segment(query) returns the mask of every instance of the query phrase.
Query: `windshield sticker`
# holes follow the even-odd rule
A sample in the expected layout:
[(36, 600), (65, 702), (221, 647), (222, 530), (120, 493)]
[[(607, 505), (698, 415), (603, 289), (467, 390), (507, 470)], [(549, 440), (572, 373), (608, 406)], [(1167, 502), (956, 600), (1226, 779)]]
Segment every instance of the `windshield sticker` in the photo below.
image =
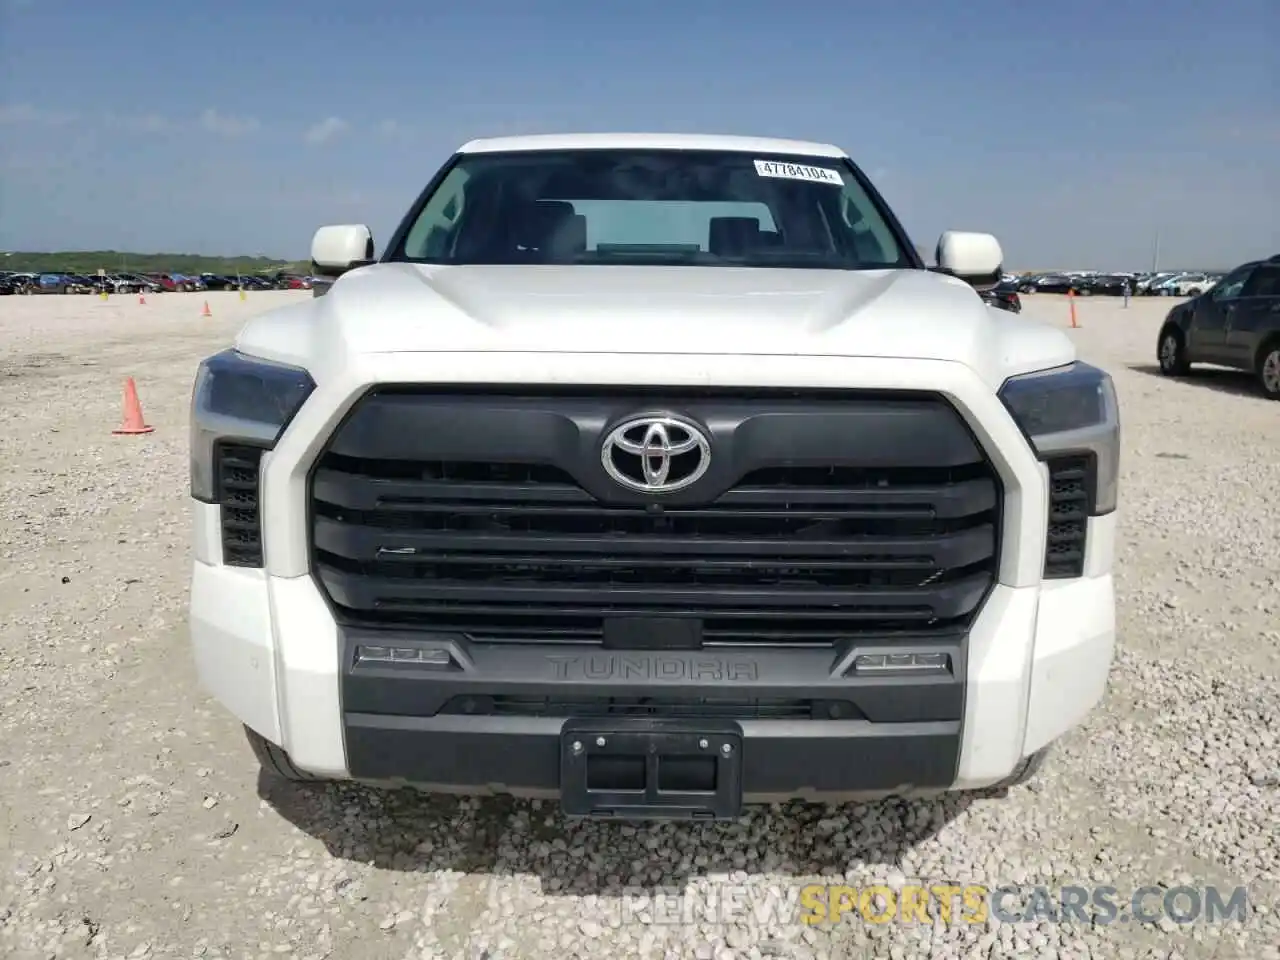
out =
[(844, 185), (839, 173), (833, 169), (796, 164), (761, 160), (757, 159), (754, 163), (758, 176), (798, 180), (840, 186)]

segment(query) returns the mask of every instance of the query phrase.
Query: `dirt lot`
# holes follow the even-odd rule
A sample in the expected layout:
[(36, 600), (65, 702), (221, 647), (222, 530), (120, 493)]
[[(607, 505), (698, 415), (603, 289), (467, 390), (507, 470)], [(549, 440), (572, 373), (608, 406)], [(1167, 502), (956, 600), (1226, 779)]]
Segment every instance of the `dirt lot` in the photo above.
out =
[[(261, 778), (237, 724), (196, 688), (184, 630), (188, 561), (186, 426), (189, 390), (197, 358), (226, 344), (243, 319), (300, 294), (155, 295), (145, 306), (128, 297), (0, 298), (0, 817), (0, 956), (13, 957), (622, 957), (1161, 957), (1278, 958), (1280, 933), (1280, 411), (1239, 374), (1205, 372), (1182, 383), (1163, 379), (1153, 370), (1155, 330), (1170, 301), (1082, 301), (1075, 336), (1085, 357), (1112, 370), (1122, 397), (1125, 441), (1120, 569), (1122, 648), (1105, 705), (1064, 744), (1038, 781), (1003, 800), (890, 803), (855, 809), (788, 808), (758, 811), (740, 825), (691, 829), (564, 825), (547, 805), (462, 802), (338, 786), (299, 791)], [(845, 923), (828, 932), (741, 909), (677, 924), (653, 902), (623, 899), (623, 885), (661, 883), (674, 895), (746, 886), (751, 901), (807, 883), (898, 884), (915, 878), (930, 884), (1113, 885), (1122, 901), (1143, 885), (1249, 885), (1254, 910), (1245, 922), (1146, 925), (1121, 918), (1110, 925)], [(123, 377), (136, 376), (151, 436), (116, 437)], [(1027, 314), (1066, 324), (1063, 299), (1027, 296)]]

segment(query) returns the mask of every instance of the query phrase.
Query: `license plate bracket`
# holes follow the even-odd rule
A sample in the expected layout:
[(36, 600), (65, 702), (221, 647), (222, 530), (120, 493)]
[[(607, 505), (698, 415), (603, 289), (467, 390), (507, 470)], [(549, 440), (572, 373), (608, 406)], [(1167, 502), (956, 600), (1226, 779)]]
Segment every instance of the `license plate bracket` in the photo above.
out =
[(739, 724), (729, 721), (686, 721), (630, 718), (613, 720), (573, 719), (562, 724), (560, 782), (562, 810), (566, 816), (605, 819), (687, 819), (732, 820), (741, 815), (743, 734)]

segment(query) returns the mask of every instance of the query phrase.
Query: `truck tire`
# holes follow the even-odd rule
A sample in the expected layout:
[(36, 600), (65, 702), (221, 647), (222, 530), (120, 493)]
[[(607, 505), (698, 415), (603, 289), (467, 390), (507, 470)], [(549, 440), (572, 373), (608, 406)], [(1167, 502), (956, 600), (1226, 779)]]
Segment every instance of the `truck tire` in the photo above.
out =
[(1265, 343), (1259, 351), (1256, 366), (1256, 373), (1263, 396), (1273, 400), (1280, 400), (1280, 338), (1273, 337)]
[(1052, 747), (1047, 746), (1023, 759), (1009, 776), (995, 785), (991, 789), (997, 791), (1004, 791), (1025, 784), (1036, 776), (1042, 767)]
[(1186, 356), (1185, 339), (1180, 330), (1171, 325), (1162, 329), (1158, 342), (1157, 355), (1160, 370), (1163, 375), (1171, 377), (1185, 377), (1190, 371), (1190, 364)]
[(292, 782), (321, 782), (322, 778), (316, 777), (297, 768), (292, 762), (288, 753), (245, 725), (244, 730), (254, 754), (263, 770), (279, 778)]

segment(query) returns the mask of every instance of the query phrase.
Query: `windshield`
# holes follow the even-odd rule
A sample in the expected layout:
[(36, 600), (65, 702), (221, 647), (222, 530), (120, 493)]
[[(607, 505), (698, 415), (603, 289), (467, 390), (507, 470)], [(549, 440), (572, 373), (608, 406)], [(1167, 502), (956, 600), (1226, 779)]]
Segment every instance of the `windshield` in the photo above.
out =
[(759, 156), (730, 151), (577, 150), (459, 155), (386, 259), (441, 264), (595, 264), (794, 267), (858, 270), (916, 267), (915, 261), (847, 161), (835, 158)]

